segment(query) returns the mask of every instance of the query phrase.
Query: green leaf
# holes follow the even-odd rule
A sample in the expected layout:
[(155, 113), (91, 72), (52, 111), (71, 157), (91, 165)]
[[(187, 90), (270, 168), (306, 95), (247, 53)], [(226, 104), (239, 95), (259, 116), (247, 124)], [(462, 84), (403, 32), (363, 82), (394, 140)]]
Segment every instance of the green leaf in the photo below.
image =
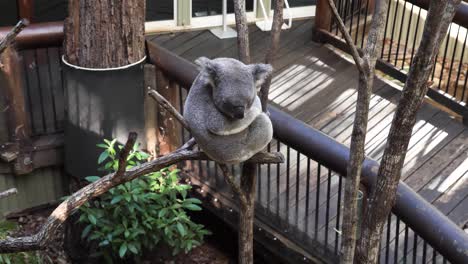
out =
[(106, 149), (109, 147), (105, 144), (101, 143), (96, 145), (97, 147)]
[(129, 243), (131, 244), (128, 244), (128, 248), (132, 253), (137, 254), (138, 254), (138, 250), (134, 244), (133, 243)]
[(200, 211), (203, 209), (199, 206), (194, 204), (184, 204), (183, 207), (189, 210), (194, 211)]
[(121, 245), (119, 249), (119, 254), (120, 258), (123, 258), (125, 255), (127, 251), (127, 245), (128, 244), (125, 243), (121, 244)]
[(89, 232), (91, 231), (92, 225), (87, 225), (83, 231), (81, 237), (82, 239), (88, 236)]
[(96, 181), (100, 179), (100, 177), (98, 176), (87, 176), (86, 178), (85, 176), (85, 180), (86, 180), (91, 183)]
[(166, 209), (168, 208), (164, 208), (160, 210), (158, 214), (159, 219), (160, 218), (163, 218), (166, 214), (168, 210)]
[(101, 153), (98, 159), (98, 164), (100, 164), (109, 157), (109, 155), (108, 151), (105, 151)]
[(98, 224), (97, 223), (97, 220), (95, 216), (91, 214), (88, 215), (88, 220), (94, 225)]
[(121, 201), (123, 197), (120, 195), (119, 196), (115, 196), (111, 201), (111, 203), (112, 205), (117, 203)]
[(182, 236), (185, 236), (186, 235), (186, 231), (184, 227), (181, 223), (177, 223), (176, 228), (177, 226), (177, 229)]

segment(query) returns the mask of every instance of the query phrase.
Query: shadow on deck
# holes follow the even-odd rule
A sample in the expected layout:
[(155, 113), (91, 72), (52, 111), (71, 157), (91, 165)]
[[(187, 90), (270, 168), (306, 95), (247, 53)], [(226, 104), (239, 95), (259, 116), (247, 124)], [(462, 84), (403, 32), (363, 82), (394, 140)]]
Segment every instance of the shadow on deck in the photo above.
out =
[[(274, 64), (275, 72), (269, 101), (277, 107), (349, 146), (356, 102), (357, 72), (354, 65), (336, 53), (332, 48), (312, 42), (312, 20), (294, 21), (293, 28), (283, 32), (281, 46)], [(336, 251), (339, 247), (340, 209), (342, 202), (342, 178), (286, 145), (273, 141), (270, 148), (284, 153), (287, 158), (287, 164), (261, 167), (258, 183), (258, 203), (261, 211), (268, 215), (276, 215), (286, 224), (316, 240), (323, 241)], [(402, 179), (406, 183), (461, 227), (468, 221), (468, 128), (429, 103), (424, 103), (418, 114), (405, 162)], [(380, 160), (384, 151), (386, 139), (400, 93), (387, 81), (376, 79), (371, 102), (365, 154), (376, 160)], [(219, 40), (207, 30), (154, 36), (147, 37), (191, 62), (201, 56), (211, 57), (237, 57), (236, 39)], [(381, 258), (387, 261), (405, 261), (408, 254), (414, 258), (426, 255), (426, 245), (393, 216), (389, 220), (383, 239), (391, 246), (382, 247)], [(268, 34), (251, 25), (250, 29), (252, 61), (261, 62), (268, 47)], [(220, 176), (203, 179), (218, 190), (228, 188)], [(207, 171), (217, 170), (212, 162), (203, 166)]]

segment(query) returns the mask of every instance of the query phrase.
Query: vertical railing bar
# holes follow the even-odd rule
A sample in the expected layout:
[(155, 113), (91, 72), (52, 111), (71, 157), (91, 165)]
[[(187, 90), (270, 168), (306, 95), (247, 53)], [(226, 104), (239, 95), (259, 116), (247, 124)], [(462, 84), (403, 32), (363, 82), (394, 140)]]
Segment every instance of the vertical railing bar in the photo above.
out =
[[(342, 183), (342, 178), (344, 178), (340, 175), (339, 174), (338, 193), (337, 209), (336, 222), (336, 227), (335, 225), (336, 230), (340, 230), (340, 224), (341, 206), (341, 201)], [(337, 231), (335, 234), (335, 254), (339, 253), (338, 252), (339, 240), (339, 234)]]
[[(468, 67), (465, 74), (465, 79), (462, 93), (462, 97), (460, 101), (464, 102), (463, 101), (463, 98), (464, 100), (467, 85), (468, 77)], [(468, 101), (468, 95), (467, 97), (467, 103)]]
[[(340, 0), (336, 1), (334, 1), (338, 3), (337, 10), (338, 8), (338, 12), (341, 16), (342, 8), (342, 1)], [(330, 24), (335, 24), (335, 35), (338, 35), (339, 30), (336, 22), (336, 19), (332, 18), (332, 23)]]
[[(452, 54), (452, 57), (450, 66), (448, 76), (448, 78), (445, 91), (447, 94), (450, 84), (450, 80), (452, 73), (455, 57), (455, 56), (457, 49), (458, 43), (458, 39), (460, 31), (461, 26), (458, 26), (456, 39), (455, 42)], [(454, 92), (454, 94), (456, 90), (458, 88), (455, 86)]]
[[(405, 18), (406, 10), (407, 0), (405, 0), (404, 3), (401, 20), (401, 24), (398, 38), (397, 49), (395, 57), (395, 64), (394, 62), (395, 67), (398, 67), (397, 63), (399, 55), (401, 39), (403, 28)], [(403, 63), (404, 65), (404, 62)]]
[(358, 16), (356, 26), (355, 40), (354, 42), (356, 46), (358, 42), (359, 31), (359, 27), (361, 14), (361, 8), (362, 0), (358, 0)]
[(390, 250), (390, 242), (391, 226), (391, 222), (392, 214), (389, 214), (387, 222), (387, 226), (386, 243), (386, 248), (385, 263), (388, 264), (389, 260)]
[[(271, 164), (268, 164), (267, 167), (267, 190), (267, 206), (268, 212), (270, 212), (270, 208), (271, 190)], [(267, 147), (267, 151), (270, 152), (271, 152), (271, 142), (270, 142)]]
[(322, 164), (318, 163), (316, 180), (317, 184), (316, 200), (315, 211), (315, 221), (314, 225), (315, 231), (314, 236), (315, 240), (317, 240), (318, 232), (318, 223), (319, 217), (318, 213), (319, 209), (320, 189), (320, 181), (321, 169), (321, 165)]
[(418, 235), (413, 231), (414, 236), (413, 249), (413, 254), (412, 263), (416, 263), (417, 256), (418, 240)]
[(413, 40), (412, 55), (411, 53), (410, 65), (412, 64), (416, 47), (417, 37), (419, 29), (419, 24), (421, 12), (421, 8), (419, 8), (417, 20), (416, 24), (415, 33)]
[(434, 61), (434, 65), (432, 73), (431, 80), (432, 81), (434, 80), (435, 76), (436, 67), (439, 55), (439, 53), (437, 53)]
[(437, 261), (437, 252), (433, 247), (432, 250), (433, 248), (432, 263), (435, 264)]
[(422, 259), (422, 263), (425, 263), (426, 261), (427, 244), (427, 243), (424, 239), (423, 241), (423, 250)]
[(328, 239), (329, 221), (329, 217), (330, 201), (331, 183), (331, 178), (332, 172), (331, 174), (331, 169), (328, 168), (327, 187), (327, 191), (326, 210), (326, 214), (325, 219), (326, 217), (325, 228), (325, 246), (328, 246)]
[(290, 183), (290, 146), (287, 145), (287, 155), (286, 174), (286, 192), (285, 203), (286, 217), (288, 225), (289, 227), (289, 195), (290, 195), (289, 191)]
[(387, 31), (389, 22), (390, 12), (392, 1), (393, 0), (388, 0), (389, 2), (387, 11), (387, 15), (385, 27), (384, 31), (382, 47), (381, 54), (381, 58), (384, 59), (385, 41), (385, 40), (387, 36)]
[(297, 157), (296, 163), (297, 161), (296, 172), (296, 189), (295, 200), (296, 206), (295, 215), (296, 213), (295, 226), (299, 225), (298, 224), (299, 212), (299, 203), (300, 181), (299, 183), (300, 177), (300, 153), (301, 152), (297, 151)]
[[(280, 163), (277, 163), (277, 171), (276, 188), (277, 194), (276, 198), (277, 208), (276, 206), (277, 211), (277, 215), (279, 216), (280, 200)], [(281, 148), (281, 142), (279, 141), (277, 141), (277, 152), (280, 152)]]
[[(462, 69), (464, 56), (464, 53), (466, 49), (466, 45), (468, 34), (468, 30), (465, 35), (464, 41), (463, 43), (461, 55), (458, 69), (457, 73), (457, 77), (455, 83), (455, 84), (457, 88), (455, 90), (454, 97), (456, 98), (457, 93), (458, 89), (458, 84)], [(466, 80), (468, 76), (466, 74), (465, 76), (465, 80)], [(461, 99), (460, 101), (462, 101)], [(462, 95), (463, 97), (463, 94)]]
[(400, 220), (398, 216), (396, 218), (396, 226), (395, 235), (394, 242), (395, 240), (394, 255), (394, 260), (396, 261), (398, 260), (399, 242), (400, 224)]
[(306, 180), (307, 178), (306, 187), (306, 197), (305, 216), (305, 232), (307, 235), (308, 231), (308, 227), (309, 219), (308, 220), (309, 212), (309, 205), (310, 187), (310, 158), (307, 158), (307, 167)]
[(356, 0), (351, 0), (350, 14), (350, 18), (349, 33), (351, 37), (352, 35), (353, 19), (354, 17), (354, 1)]
[(403, 262), (406, 263), (407, 257), (408, 251), (407, 253), (408, 247), (408, 242), (409, 228), (406, 224), (405, 226), (404, 241), (404, 243)]
[[(442, 61), (442, 65), (440, 73), (439, 82), (437, 88), (438, 89), (440, 90), (442, 81), (443, 80), (443, 76), (445, 65), (446, 60), (447, 56), (448, 48), (450, 40), (450, 34), (452, 26), (452, 24), (450, 24), (446, 38), (446, 42), (443, 59)], [(437, 64), (437, 61), (435, 61), (435, 64)], [(436, 68), (434, 64), (434, 69)]]
[[(344, 10), (343, 21), (345, 26), (346, 26), (347, 14), (348, 8), (348, 4), (349, 0), (345, 0)], [(344, 37), (342, 33), (341, 35), (342, 39)]]
[(256, 197), (257, 197), (257, 202), (258, 200), (259, 204), (262, 204), (262, 173), (261, 164), (257, 164), (257, 187), (258, 189)]
[[(405, 41), (402, 63), (402, 65), (401, 69), (403, 70), (405, 66), (406, 60), (406, 55), (409, 38), (409, 34), (410, 32), (409, 28), (408, 28)], [(409, 15), (408, 27), (411, 27), (412, 18), (413, 14), (414, 5), (412, 4), (411, 3), (410, 17)], [(416, 37), (415, 35), (414, 39)], [(406, 5), (406, 0), (405, 3)]]
[[(183, 90), (181, 86), (179, 85), (178, 84), (179, 94), (179, 106), (180, 112), (182, 115), (184, 114), (183, 109)], [(181, 130), (182, 142), (185, 142), (185, 130), (183, 126), (181, 126)]]
[(363, 29), (362, 33), (361, 44), (361, 48), (364, 49), (364, 41), (366, 32), (366, 28), (368, 16), (369, 1), (371, 0), (366, 0), (366, 5), (364, 21)]
[(390, 62), (391, 60), (391, 54), (393, 47), (392, 49), (393, 43), (393, 39), (396, 25), (396, 21), (399, 7), (399, 0), (396, 0), (396, 6), (393, 19), (393, 23), (390, 40), (388, 56), (387, 61)]

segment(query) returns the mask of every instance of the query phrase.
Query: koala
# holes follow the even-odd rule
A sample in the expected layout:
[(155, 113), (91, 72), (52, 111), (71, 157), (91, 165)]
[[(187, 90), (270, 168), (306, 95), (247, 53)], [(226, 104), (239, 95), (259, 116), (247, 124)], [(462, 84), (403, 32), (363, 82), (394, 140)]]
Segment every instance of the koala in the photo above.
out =
[(229, 58), (219, 58), (211, 60), (202, 56), (194, 62), (199, 66), (200, 71), (189, 92), (184, 107), (184, 117), (187, 121), (193, 136), (201, 149), (214, 161), (224, 164), (236, 164), (247, 160), (255, 154), (265, 148), (272, 138), (273, 134), (272, 124), (267, 114), (262, 112), (261, 103), (257, 93), (262, 84), (272, 71), (272, 66), (265, 64), (254, 64), (246, 65), (237, 60)]

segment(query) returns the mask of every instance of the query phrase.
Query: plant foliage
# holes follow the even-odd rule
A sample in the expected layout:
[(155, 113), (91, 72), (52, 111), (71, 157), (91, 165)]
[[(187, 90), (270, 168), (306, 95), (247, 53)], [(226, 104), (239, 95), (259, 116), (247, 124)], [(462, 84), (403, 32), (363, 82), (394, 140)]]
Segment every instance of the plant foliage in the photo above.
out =
[[(160, 242), (165, 243), (171, 247), (174, 255), (180, 252), (187, 252), (200, 244), (204, 236), (210, 233), (202, 225), (194, 223), (187, 214), (187, 210), (196, 211), (201, 211), (200, 200), (186, 197), (192, 186), (179, 183), (178, 170), (166, 168), (160, 171), (146, 175), (111, 189), (100, 197), (81, 207), (79, 222), (84, 223), (85, 227), (82, 233), (82, 238), (97, 243), (100, 249), (100, 253), (107, 258), (111, 258), (117, 255), (122, 258), (141, 255), (143, 249), (152, 249)], [(115, 147), (116, 143), (115, 138), (113, 141), (105, 140), (105, 143), (96, 145), (104, 150), (97, 160), (103, 170), (109, 172), (117, 171), (118, 165), (118, 155)], [(136, 143), (128, 157), (128, 169), (135, 166), (148, 159), (149, 155), (139, 150)], [(85, 179), (91, 183), (98, 180), (100, 176), (90, 176)], [(123, 149), (119, 144), (118, 149)]]

